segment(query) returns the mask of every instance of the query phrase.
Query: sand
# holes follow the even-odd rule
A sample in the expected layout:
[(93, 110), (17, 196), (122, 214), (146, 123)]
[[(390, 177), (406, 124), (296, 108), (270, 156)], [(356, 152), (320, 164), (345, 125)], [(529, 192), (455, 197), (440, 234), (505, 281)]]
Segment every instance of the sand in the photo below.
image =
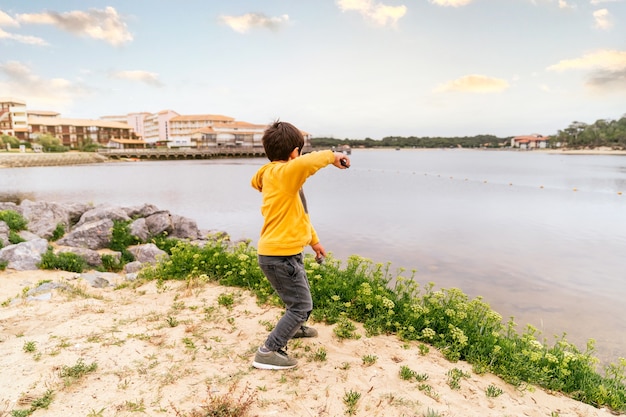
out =
[[(43, 398), (52, 389), (54, 397), (47, 409), (37, 409), (32, 416), (186, 416), (213, 400), (230, 398), (251, 401), (248, 416), (348, 416), (348, 407), (344, 401), (348, 394), (359, 394), (352, 416), (425, 416), (430, 411), (439, 416), (464, 416), (596, 417), (613, 415), (608, 410), (595, 408), (561, 395), (530, 387), (518, 389), (489, 374), (479, 375), (465, 362), (450, 363), (433, 347), (422, 355), (417, 343), (405, 343), (392, 336), (367, 337), (361, 327), (357, 325), (358, 340), (340, 340), (329, 326), (318, 323), (308, 323), (320, 331), (318, 338), (291, 340), (288, 352), (300, 360), (297, 368), (284, 371), (256, 370), (251, 365), (255, 350), (265, 340), (268, 325), (274, 325), (282, 312), (279, 308), (257, 305), (256, 299), (244, 290), (209, 283), (189, 288), (182, 282), (167, 281), (162, 288), (151, 282), (139, 286), (92, 288), (72, 273), (60, 271), (6, 271), (0, 275), (0, 358), (0, 417), (9, 416), (12, 410), (29, 408), (33, 399)], [(33, 288), (43, 280), (67, 283), (70, 290), (53, 289), (48, 300), (28, 300), (22, 296), (25, 287)], [(429, 378), (422, 382), (402, 380), (399, 370), (404, 366)], [(95, 369), (78, 378), (63, 377), (63, 371), (90, 367), (95, 364)], [(453, 369), (466, 373), (455, 390), (450, 386), (448, 373)], [(488, 398), (486, 391), (490, 385), (502, 389), (502, 395)], [(376, 361), (370, 365), (363, 364), (365, 355), (376, 356)], [(18, 295), (18, 301), (6, 302)]]

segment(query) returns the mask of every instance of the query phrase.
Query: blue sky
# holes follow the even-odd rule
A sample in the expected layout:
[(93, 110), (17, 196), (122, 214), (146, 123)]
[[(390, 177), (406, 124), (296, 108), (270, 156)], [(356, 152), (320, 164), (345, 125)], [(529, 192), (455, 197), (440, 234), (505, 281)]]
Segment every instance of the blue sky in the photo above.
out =
[(41, 1), (3, 0), (0, 4), (0, 96), (24, 99), (29, 109), (59, 111), (63, 117), (92, 118), (134, 112), (156, 112), (170, 108), (181, 114), (221, 114), (252, 123), (266, 124), (279, 117), (316, 136), (379, 139), (386, 136), (458, 136), (484, 134), (506, 136), (536, 133), (550, 135), (576, 121), (592, 123), (599, 119), (617, 119), (626, 114), (626, 0), (257, 0), (245, 1), (187, 0), (179, 2), (162, 0), (102, 1), (53, 0)]

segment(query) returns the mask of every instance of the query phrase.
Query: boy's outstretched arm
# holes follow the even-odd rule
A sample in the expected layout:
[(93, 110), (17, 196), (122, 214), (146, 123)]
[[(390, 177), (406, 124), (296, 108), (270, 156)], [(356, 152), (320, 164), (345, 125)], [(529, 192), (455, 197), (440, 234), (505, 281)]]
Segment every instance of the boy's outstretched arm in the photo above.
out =
[(350, 167), (350, 161), (349, 157), (344, 154), (340, 152), (334, 152), (335, 160), (334, 159), (333, 165), (340, 169), (345, 169)]

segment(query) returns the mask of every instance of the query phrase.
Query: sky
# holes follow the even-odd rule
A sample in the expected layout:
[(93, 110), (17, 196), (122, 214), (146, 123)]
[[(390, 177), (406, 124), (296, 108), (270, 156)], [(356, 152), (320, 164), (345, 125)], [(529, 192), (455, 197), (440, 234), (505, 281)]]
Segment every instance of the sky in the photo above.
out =
[(0, 96), (26, 100), (27, 109), (61, 112), (61, 117), (95, 119), (109, 115), (173, 110), (183, 115), (204, 114), (226, 115), (250, 123), (267, 124), (277, 119), (290, 122), (316, 137), (379, 139), (389, 136), (467, 136), (490, 134), (502, 137), (531, 134), (552, 135), (576, 121), (591, 124), (600, 119), (617, 120), (626, 114), (626, 0), (169, 0), (49, 0), (43, 1), (3, 0), (0, 4)]

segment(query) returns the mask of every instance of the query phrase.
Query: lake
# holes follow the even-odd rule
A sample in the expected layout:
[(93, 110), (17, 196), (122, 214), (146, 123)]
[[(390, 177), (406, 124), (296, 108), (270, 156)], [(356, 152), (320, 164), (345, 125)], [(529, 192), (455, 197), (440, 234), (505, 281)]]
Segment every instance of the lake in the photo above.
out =
[[(597, 340), (597, 355), (604, 361), (626, 356), (626, 279), (626, 155), (568, 155), (529, 151), (419, 150), (356, 150), (351, 155), (352, 167), (346, 171), (327, 167), (309, 179), (305, 187), (311, 218), (326, 249), (342, 261), (353, 253), (383, 264), (389, 262), (393, 271), (402, 267), (415, 272), (415, 279), (422, 284), (434, 282), (436, 287), (459, 288), (472, 297), (480, 296), (505, 318), (512, 316), (519, 325), (533, 324), (550, 342), (565, 332), (567, 339), (583, 349), (588, 338)], [(72, 166), (0, 169), (0, 200), (20, 198), (60, 202), (77, 201), (127, 206), (148, 203), (195, 220), (200, 228), (227, 231), (233, 239), (250, 238), (255, 245), (262, 222), (260, 211), (261, 195), (249, 185), (253, 173), (266, 162), (265, 158), (182, 161), (141, 161)]]

